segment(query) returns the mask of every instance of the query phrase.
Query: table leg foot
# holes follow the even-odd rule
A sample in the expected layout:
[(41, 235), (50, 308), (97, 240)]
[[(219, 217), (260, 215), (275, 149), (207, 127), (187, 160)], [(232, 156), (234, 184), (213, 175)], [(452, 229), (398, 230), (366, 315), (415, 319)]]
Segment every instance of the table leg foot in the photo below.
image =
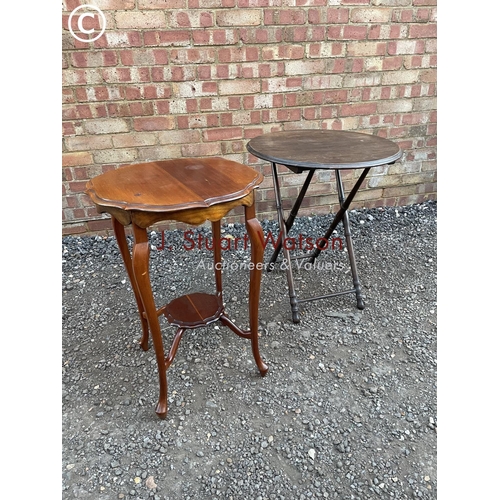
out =
[(148, 332), (143, 332), (143, 335), (140, 341), (140, 347), (143, 349), (141, 350), (148, 351), (149, 349), (149, 338)]
[(259, 350), (257, 336), (252, 334), (251, 339), (252, 350), (253, 356), (258, 368), (261, 375), (263, 377), (267, 374), (268, 370), (268, 366), (262, 359)]
[(360, 296), (357, 296), (357, 307), (359, 310), (363, 310), (365, 308), (365, 304), (363, 300)]
[(258, 345), (258, 332), (250, 330), (243, 331), (230, 320), (228, 316), (224, 313), (219, 319), (223, 325), (227, 326), (231, 330), (239, 336), (243, 338), (251, 340), (252, 349), (252, 353), (255, 361), (260, 372), (262, 376), (265, 376), (268, 370), (268, 366), (264, 362), (261, 357)]
[(258, 337), (257, 333), (252, 333), (251, 338), (252, 352), (256, 363), (260, 373), (263, 378), (268, 372), (268, 365), (264, 363), (261, 357), (258, 345)]
[(157, 415), (160, 419), (165, 419), (167, 415), (167, 404), (166, 400), (164, 401), (158, 401), (155, 411)]
[[(298, 301), (294, 288), (292, 294), (292, 290), (290, 290), (290, 303), (292, 315), (292, 319), (293, 323), (300, 323), (299, 308)], [(290, 272), (291, 274), (291, 269)]]
[(262, 362), (261, 366), (259, 366), (259, 370), (262, 377), (263, 377), (267, 374), (268, 370), (268, 366), (264, 363)]

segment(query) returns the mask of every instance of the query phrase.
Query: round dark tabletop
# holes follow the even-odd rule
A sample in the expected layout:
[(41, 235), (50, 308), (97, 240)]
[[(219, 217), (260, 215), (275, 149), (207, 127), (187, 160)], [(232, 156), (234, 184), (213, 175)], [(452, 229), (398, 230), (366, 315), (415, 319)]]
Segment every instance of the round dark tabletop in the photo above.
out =
[(345, 131), (309, 129), (283, 131), (268, 133), (251, 139), (247, 145), (247, 150), (258, 158), (290, 167), (301, 167), (301, 169), (346, 169), (371, 167), (393, 163), (402, 156), (402, 152), (397, 144), (389, 140), (372, 135), (356, 132)]

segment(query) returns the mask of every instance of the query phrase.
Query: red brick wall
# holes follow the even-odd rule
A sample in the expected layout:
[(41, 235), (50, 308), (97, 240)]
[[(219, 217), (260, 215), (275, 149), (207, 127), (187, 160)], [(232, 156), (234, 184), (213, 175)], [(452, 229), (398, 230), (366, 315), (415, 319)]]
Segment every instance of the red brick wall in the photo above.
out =
[[(254, 166), (267, 176), (258, 193), (257, 209), (261, 218), (275, 218), (270, 166), (246, 153), (245, 145), (252, 137), (269, 131), (305, 128), (356, 130), (396, 140), (406, 153), (396, 165), (374, 168), (355, 201), (354, 206), (402, 205), (436, 198), (436, 0), (67, 0), (63, 1), (63, 230), (65, 234), (102, 231), (110, 227), (108, 221), (103, 221), (83, 192), (86, 180), (121, 164), (178, 157), (221, 156)], [(77, 41), (68, 30), (68, 16), (77, 6), (90, 3), (101, 8), (106, 18), (106, 29), (101, 37), (92, 43)], [(302, 213), (323, 213), (335, 209), (334, 176), (324, 170), (312, 184)], [(288, 207), (298, 190), (298, 177), (283, 169), (283, 193)], [(87, 17), (83, 27), (90, 30), (93, 21)], [(353, 185), (353, 177), (347, 176), (346, 189)]]

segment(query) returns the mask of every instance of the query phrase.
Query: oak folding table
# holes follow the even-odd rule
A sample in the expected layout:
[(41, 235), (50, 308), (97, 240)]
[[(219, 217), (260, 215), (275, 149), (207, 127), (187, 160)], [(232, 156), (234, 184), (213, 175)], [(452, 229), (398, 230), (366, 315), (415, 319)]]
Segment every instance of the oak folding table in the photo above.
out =
[[(347, 131), (301, 129), (297, 130), (273, 132), (255, 137), (247, 145), (248, 151), (258, 158), (271, 162), (277, 213), (280, 230), (280, 240), (268, 265), (268, 270), (272, 269), (278, 255), (282, 250), (287, 276), (287, 281), (293, 322), (300, 323), (299, 308), (300, 303), (351, 293), (355, 293), (358, 309), (364, 308), (347, 210), (371, 168), (377, 166), (394, 163), (402, 156), (402, 152), (397, 144), (391, 141), (377, 136)], [(339, 204), (339, 208), (323, 238), (310, 254), (297, 256), (300, 258), (308, 258), (312, 264), (325, 247), (325, 243), (342, 220), (353, 280), (353, 288), (329, 294), (298, 299), (295, 288), (289, 249), (284, 243), (293, 224), (313, 176), (316, 171), (322, 169), (335, 171)], [(286, 221), (285, 220), (278, 175), (277, 165), (284, 165), (297, 174), (308, 172), (304, 183)], [(350, 169), (363, 169), (347, 198), (345, 196), (341, 172)]]

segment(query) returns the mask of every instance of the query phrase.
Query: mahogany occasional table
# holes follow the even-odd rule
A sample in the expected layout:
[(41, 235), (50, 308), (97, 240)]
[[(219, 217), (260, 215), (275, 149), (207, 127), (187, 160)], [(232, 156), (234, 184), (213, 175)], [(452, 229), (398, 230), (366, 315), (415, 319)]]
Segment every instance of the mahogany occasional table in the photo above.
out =
[[(238, 335), (251, 341), (253, 355), (261, 376), (265, 375), (269, 369), (259, 354), (258, 339), (258, 314), (263, 254), (263, 237), (261, 225), (255, 216), (254, 191), (263, 180), (262, 175), (253, 169), (238, 163), (220, 158), (186, 159), (159, 161), (124, 166), (96, 177), (88, 182), (86, 191), (100, 212), (110, 213), (117, 241), (136, 299), (142, 326), (141, 347), (147, 351), (151, 332), (159, 373), (159, 398), (156, 408), (157, 416), (165, 419), (167, 412), (167, 384), (166, 371), (174, 359), (180, 340), (186, 329), (191, 329), (207, 325), (218, 320)], [(195, 225), (211, 220), (214, 245), (215, 294), (193, 293), (175, 299), (163, 307), (156, 308), (149, 275), (149, 248), (147, 228), (153, 224), (167, 220), (178, 221)], [(222, 296), (221, 251), (221, 220), (229, 211), (238, 206), (244, 206), (246, 226), (251, 245), (251, 255), (249, 291), (249, 331), (244, 331), (234, 325), (225, 313)], [(170, 350), (165, 357), (161, 330), (158, 317), (162, 314), (177, 328)], [(124, 227), (131, 224), (134, 237), (132, 257), (128, 248)]]
[[(397, 143), (372, 135), (354, 132), (329, 130), (301, 130), (275, 132), (255, 137), (247, 145), (248, 151), (257, 157), (271, 162), (276, 205), (281, 238), (268, 265), (268, 271), (273, 270), (273, 265), (282, 249), (286, 272), (293, 323), (299, 323), (299, 303), (351, 293), (355, 293), (359, 310), (364, 308), (347, 211), (355, 195), (369, 171), (372, 167), (394, 163), (403, 155)], [(340, 207), (320, 244), (309, 254), (295, 256), (291, 258), (309, 258), (311, 263), (317, 258), (340, 221), (343, 223), (354, 288), (349, 290), (303, 299), (298, 298), (295, 289), (289, 250), (283, 243), (288, 236), (315, 171), (321, 169), (335, 170), (339, 203)], [(277, 170), (277, 164), (284, 165), (297, 174), (307, 171), (307, 177), (285, 223)], [(346, 199), (340, 172), (351, 169), (364, 169)]]

